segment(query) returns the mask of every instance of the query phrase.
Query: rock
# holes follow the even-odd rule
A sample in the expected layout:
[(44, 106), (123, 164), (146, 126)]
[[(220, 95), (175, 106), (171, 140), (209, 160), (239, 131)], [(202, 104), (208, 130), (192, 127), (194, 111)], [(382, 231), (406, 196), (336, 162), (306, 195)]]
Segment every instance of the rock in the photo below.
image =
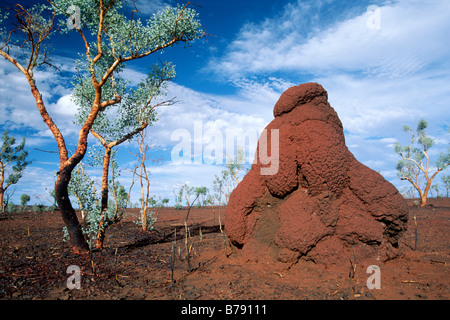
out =
[[(337, 114), (327, 101), (328, 93), (318, 83), (309, 83), (289, 88), (281, 96), (274, 108), (275, 119), (266, 126), (267, 140), (261, 135), (256, 154), (257, 161), (232, 193), (227, 207), (225, 229), (232, 244), (243, 251), (248, 259), (256, 261), (269, 258), (283, 262), (290, 263), (303, 257), (317, 263), (330, 264), (345, 263), (347, 268), (349, 259), (353, 259), (353, 249), (358, 260), (372, 258), (386, 260), (394, 258), (399, 254), (398, 241), (406, 229), (408, 214), (406, 203), (396, 188), (375, 171), (358, 162), (346, 146), (342, 124)], [(272, 146), (272, 134), (276, 135), (278, 129), (278, 144), (279, 160), (273, 159), (271, 164), (260, 159), (260, 149), (266, 142), (268, 155), (277, 151), (277, 145)], [(271, 166), (279, 168), (267, 175), (263, 169)]]

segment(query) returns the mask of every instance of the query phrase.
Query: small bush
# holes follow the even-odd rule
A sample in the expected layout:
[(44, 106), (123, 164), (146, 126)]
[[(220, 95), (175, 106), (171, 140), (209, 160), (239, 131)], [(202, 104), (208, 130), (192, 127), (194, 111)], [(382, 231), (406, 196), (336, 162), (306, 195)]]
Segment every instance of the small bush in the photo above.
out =
[[(156, 211), (152, 210), (148, 212), (147, 212), (146, 216), (147, 220), (147, 230), (145, 231), (150, 231), (154, 229), (154, 224), (156, 223), (157, 219), (156, 215), (155, 217), (155, 212)], [(143, 220), (142, 222), (143, 217), (141, 212), (141, 215), (137, 221), (135, 221), (135, 223), (142, 227), (143, 225)]]
[(32, 211), (36, 212), (41, 213), (45, 211), (45, 206), (42, 204), (37, 204), (36, 206), (36, 204), (32, 206)]
[(179, 210), (183, 208), (183, 207), (180, 203), (176, 203), (174, 206), (174, 208)]
[(17, 206), (12, 202), (8, 202), (8, 206), (7, 204), (6, 210), (8, 213), (12, 213), (17, 211)]

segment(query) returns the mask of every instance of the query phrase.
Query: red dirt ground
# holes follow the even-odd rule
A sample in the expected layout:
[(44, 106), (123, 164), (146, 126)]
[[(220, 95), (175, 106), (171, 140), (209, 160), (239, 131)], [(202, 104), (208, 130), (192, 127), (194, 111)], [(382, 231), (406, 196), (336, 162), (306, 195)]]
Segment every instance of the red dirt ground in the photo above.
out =
[[(184, 219), (187, 209), (177, 210), (170, 208), (155, 209), (158, 219), (155, 230), (147, 233), (140, 230), (134, 222), (138, 211), (131, 209), (124, 221), (108, 229), (105, 249), (100, 252), (93, 252), (91, 258), (73, 255), (67, 244), (62, 241), (62, 221), (59, 212), (34, 213), (29, 211), (10, 214), (0, 220), (0, 300), (79, 299), (174, 299), (299, 300), (307, 299), (320, 300), (327, 299), (340, 300), (419, 299), (448, 300), (450, 296), (450, 242), (450, 198), (430, 199), (426, 208), (414, 207), (410, 200), (410, 211), (409, 229), (402, 239), (403, 257), (383, 263), (375, 260), (381, 271), (381, 289), (367, 289), (366, 282), (370, 274), (366, 273), (367, 265), (357, 264), (355, 277), (349, 278), (351, 256), (348, 265), (342, 266), (324, 267), (302, 259), (294, 265), (247, 262), (236, 249), (225, 245), (219, 226), (219, 212), (224, 222), (225, 208), (193, 208), (190, 214), (191, 244), (190, 273), (188, 270), (184, 240)], [(71, 265), (81, 266), (81, 289), (69, 290), (66, 285), (68, 275), (65, 270)], [(175, 247), (175, 262), (172, 283), (170, 263), (175, 227), (178, 235)], [(413, 251), (415, 236), (413, 214), (417, 214), (418, 230), (418, 250)], [(201, 226), (203, 236), (198, 235)]]

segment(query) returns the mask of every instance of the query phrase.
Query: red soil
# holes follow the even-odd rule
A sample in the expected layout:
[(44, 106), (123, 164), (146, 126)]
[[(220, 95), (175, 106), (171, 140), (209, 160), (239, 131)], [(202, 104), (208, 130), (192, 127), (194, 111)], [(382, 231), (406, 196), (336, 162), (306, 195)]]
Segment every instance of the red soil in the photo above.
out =
[[(190, 262), (191, 272), (187, 272), (187, 265), (184, 241), (184, 220), (187, 210), (176, 210), (169, 208), (156, 209), (158, 220), (154, 231), (143, 233), (135, 223), (137, 210), (131, 210), (124, 221), (108, 229), (105, 249), (101, 252), (93, 252), (92, 258), (73, 255), (67, 244), (62, 241), (62, 220), (58, 211), (42, 213), (28, 212), (9, 214), (0, 220), (0, 299), (200, 299), (267, 299), (271, 300), (292, 299), (438, 299), (445, 300), (450, 298), (450, 276), (449, 272), (450, 256), (450, 198), (431, 199), (425, 208), (413, 207), (409, 201), (410, 218), (408, 222), (408, 230), (400, 241), (402, 256), (386, 262), (376, 261), (370, 263), (380, 267), (381, 289), (370, 289), (365, 285), (370, 274), (366, 273), (368, 265), (358, 262), (358, 257), (349, 256), (345, 264), (327, 267), (300, 259), (294, 266), (285, 263), (267, 264), (248, 260), (238, 249), (224, 246), (224, 239), (219, 227), (219, 210), (223, 222), (226, 208), (210, 208), (192, 209), (189, 219), (192, 246)], [(69, 265), (81, 266), (81, 290), (69, 290), (66, 285), (67, 277), (66, 270)], [(177, 231), (176, 255), (172, 284), (170, 263), (175, 227)], [(415, 235), (413, 214), (417, 215), (418, 231), (417, 251), (413, 251)], [(354, 277), (349, 277), (349, 270), (356, 257), (356, 271)], [(199, 233), (200, 226), (203, 235), (201, 240)]]

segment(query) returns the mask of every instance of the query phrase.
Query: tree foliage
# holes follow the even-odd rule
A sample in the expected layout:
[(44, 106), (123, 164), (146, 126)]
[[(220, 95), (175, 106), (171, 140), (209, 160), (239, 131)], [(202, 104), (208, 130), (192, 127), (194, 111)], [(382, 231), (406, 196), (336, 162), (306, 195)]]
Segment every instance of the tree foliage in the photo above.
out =
[[(96, 182), (88, 173), (86, 164), (82, 162), (79, 163), (73, 172), (71, 181), (69, 185), (69, 192), (71, 196), (75, 197), (82, 215), (82, 231), (87, 240), (90, 247), (102, 248), (104, 239), (104, 235), (106, 231), (112, 224), (120, 222), (124, 216), (129, 200), (129, 194), (124, 187), (116, 179), (119, 175), (120, 171), (116, 160), (111, 162), (113, 174), (110, 181), (108, 182), (113, 194), (113, 199), (111, 199), (107, 210), (102, 213), (101, 200), (101, 194), (96, 187)], [(95, 165), (96, 161), (95, 157), (90, 157), (90, 165)], [(70, 238), (66, 226), (64, 230), (65, 239)]]
[(31, 199), (29, 195), (27, 194), (22, 194), (20, 198), (22, 208), (23, 206), (24, 208)]
[(207, 187), (203, 186), (201, 187), (196, 187), (194, 190), (195, 195), (196, 195), (199, 200), (198, 202), (199, 206), (204, 205), (205, 205), (206, 198), (209, 190)]
[(215, 192), (215, 196), (220, 204), (224, 200), (227, 205), (231, 192), (236, 188), (240, 180), (239, 173), (243, 171), (245, 167), (245, 161), (244, 152), (242, 148), (238, 148), (234, 158), (229, 156), (228, 155), (226, 165), (226, 170), (222, 170), (220, 175), (215, 175), (213, 182), (213, 191)]

